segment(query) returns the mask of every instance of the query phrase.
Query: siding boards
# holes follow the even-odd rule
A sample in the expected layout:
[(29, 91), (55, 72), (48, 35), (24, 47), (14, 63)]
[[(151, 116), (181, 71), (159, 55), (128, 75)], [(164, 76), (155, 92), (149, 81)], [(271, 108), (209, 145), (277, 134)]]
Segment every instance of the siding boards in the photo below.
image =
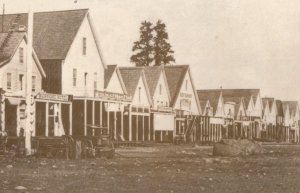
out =
[(62, 94), (62, 65), (62, 61), (60, 60), (40, 60), (41, 63), (46, 74), (46, 78), (42, 81), (42, 88), (45, 92), (57, 94)]

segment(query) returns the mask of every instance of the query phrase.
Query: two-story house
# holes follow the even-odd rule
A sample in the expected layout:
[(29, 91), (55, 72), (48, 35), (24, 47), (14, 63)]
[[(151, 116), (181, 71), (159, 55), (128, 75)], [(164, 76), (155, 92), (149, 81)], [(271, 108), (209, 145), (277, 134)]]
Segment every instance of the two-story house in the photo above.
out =
[[(26, 104), (25, 100), (27, 84), (26, 85), (27, 75), (26, 71), (27, 67), (27, 60), (26, 56), (27, 52), (27, 38), (26, 33), (23, 28), (11, 28), (9, 32), (0, 33), (0, 87), (2, 90), (2, 96), (0, 117), (1, 121), (1, 131), (6, 130), (9, 136), (17, 136), (24, 132), (25, 122), (25, 110)], [(32, 59), (33, 62), (32, 67), (32, 91), (33, 95), (41, 91), (42, 84), (42, 80), (46, 75), (33, 48)], [(33, 117), (31, 121), (33, 130), (31, 135), (35, 135), (35, 119)], [(34, 100), (31, 105), (34, 114)]]

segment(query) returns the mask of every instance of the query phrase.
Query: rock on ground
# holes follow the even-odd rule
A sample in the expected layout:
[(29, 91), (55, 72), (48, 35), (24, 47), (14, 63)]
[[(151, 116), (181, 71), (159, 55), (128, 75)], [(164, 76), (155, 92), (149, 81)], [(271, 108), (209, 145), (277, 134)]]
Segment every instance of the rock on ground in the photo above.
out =
[(213, 148), (213, 155), (218, 156), (239, 156), (244, 155), (259, 154), (263, 153), (263, 149), (261, 145), (253, 140), (245, 139), (224, 139), (217, 143), (215, 144)]

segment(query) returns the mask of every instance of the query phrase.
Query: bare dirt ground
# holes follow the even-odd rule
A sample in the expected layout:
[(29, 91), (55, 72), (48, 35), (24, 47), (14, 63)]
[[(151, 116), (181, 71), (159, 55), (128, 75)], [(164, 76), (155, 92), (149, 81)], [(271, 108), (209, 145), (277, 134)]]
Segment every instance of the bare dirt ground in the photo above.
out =
[[(180, 193), (187, 192), (230, 192), (234, 193), (239, 192), (279, 192), (300, 192), (300, 146), (296, 145), (280, 145), (264, 146), (266, 153), (262, 155), (235, 158), (225, 157), (212, 157), (212, 147), (201, 147), (166, 145), (157, 145), (154, 147), (146, 147), (140, 148), (134, 147), (117, 149), (117, 156), (113, 159), (105, 159), (105, 158), (82, 160), (39, 159), (35, 158), (16, 158), (5, 156), (0, 156), (0, 192), (6, 193), (19, 192), (81, 193), (100, 192), (126, 192), (130, 193), (153, 192), (169, 193), (176, 192)], [(20, 189), (27, 188), (23, 190), (17, 190), (16, 187)]]

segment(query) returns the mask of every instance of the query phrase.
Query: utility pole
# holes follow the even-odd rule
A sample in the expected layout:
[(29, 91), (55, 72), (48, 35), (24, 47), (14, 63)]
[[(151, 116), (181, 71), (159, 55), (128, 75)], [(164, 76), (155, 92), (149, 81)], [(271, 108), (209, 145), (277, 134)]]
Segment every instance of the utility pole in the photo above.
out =
[(29, 0), (28, 18), (27, 33), (27, 43), (26, 64), (26, 118), (25, 122), (26, 120), (25, 135), (25, 146), (26, 154), (27, 156), (31, 155), (31, 135), (32, 131), (31, 118), (31, 113), (32, 93), (32, 63), (33, 63), (32, 59), (32, 55), (33, 51), (32, 52), (33, 44), (33, 13), (31, 9), (31, 0)]

